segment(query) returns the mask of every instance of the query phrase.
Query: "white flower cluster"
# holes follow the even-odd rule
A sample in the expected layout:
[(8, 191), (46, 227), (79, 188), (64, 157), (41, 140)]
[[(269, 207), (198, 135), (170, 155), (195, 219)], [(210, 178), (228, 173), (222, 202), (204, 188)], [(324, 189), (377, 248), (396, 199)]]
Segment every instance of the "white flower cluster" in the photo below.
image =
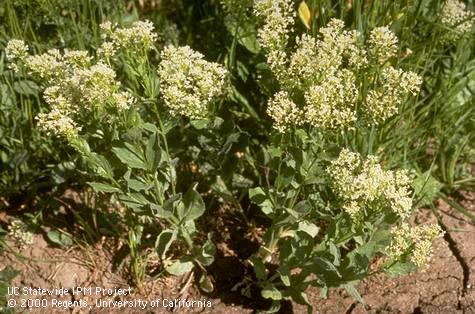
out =
[(369, 51), (372, 58), (382, 65), (388, 60), (393, 57), (396, 56), (398, 48), (398, 40), (394, 33), (390, 31), (389, 27), (379, 27), (372, 30), (370, 34), (368, 42), (369, 46)]
[(91, 62), (92, 58), (88, 55), (87, 51), (65, 50), (63, 55), (58, 49), (50, 49), (45, 53), (37, 55), (28, 55), (28, 47), (22, 40), (10, 40), (7, 45), (6, 49), (8, 62), (12, 68), (19, 70), (20, 66), (24, 66), (28, 71), (30, 75), (34, 75), (41, 79), (54, 80), (62, 79), (66, 73), (67, 68), (76, 68), (89, 66)]
[(389, 66), (383, 69), (379, 78), (379, 83), (374, 89), (370, 90), (366, 96), (366, 100), (365, 113), (371, 123), (377, 124), (386, 120), (397, 113), (400, 106), (408, 95), (411, 94), (415, 96), (419, 92), (422, 81), (422, 77), (411, 71), (404, 71)]
[(45, 113), (39, 113), (36, 118), (38, 122), (38, 127), (44, 131), (48, 136), (52, 135), (57, 136), (62, 136), (66, 138), (71, 139), (77, 137), (78, 133), (81, 129), (76, 122), (74, 122), (72, 118), (69, 117), (65, 111), (58, 108), (52, 108), (51, 112)]
[(13, 39), (8, 42), (6, 47), (5, 48), (6, 60), (9, 61), (9, 67), (15, 71), (18, 71), (18, 67), (17, 63), (19, 60), (23, 60), (28, 54), (28, 47), (24, 42), (24, 41), (16, 39)]
[(467, 9), (465, 4), (461, 1), (457, 0), (447, 0), (444, 4), (442, 9), (441, 16), (441, 20), (442, 24), (454, 30), (448, 34), (446, 34), (444, 39), (447, 41), (455, 41), (461, 38), (465, 34), (470, 33), (472, 27), (473, 21), (475, 17), (472, 12)]
[(26, 44), (15, 41), (9, 45), (9, 61), (14, 62), (17, 69), (21, 67), (27, 70), (29, 74), (45, 80), (48, 86), (44, 92), (44, 99), (50, 106), (50, 113), (40, 113), (37, 117), (39, 127), (44, 130), (47, 134), (70, 139), (76, 137), (81, 129), (76, 120), (83, 115), (96, 111), (103, 111), (107, 109), (124, 110), (133, 105), (134, 99), (130, 93), (120, 90), (120, 85), (115, 79), (116, 74), (113, 69), (102, 63), (92, 64), (93, 60), (86, 51), (77, 51), (65, 50), (63, 54), (58, 50), (52, 49), (41, 55), (28, 55), (24, 53)]
[(192, 119), (198, 119), (203, 118), (207, 115), (209, 104), (217, 97), (224, 94), (227, 76), (227, 70), (217, 63), (209, 62), (203, 59), (204, 56), (201, 53), (193, 51), (189, 46), (177, 47), (169, 45), (161, 53), (161, 60), (158, 71), (160, 79), (161, 93), (165, 104), (170, 110), (173, 115), (182, 115)]
[(288, 57), (285, 50), (294, 21), (296, 13), (293, 7), (293, 0), (255, 0), (253, 8), (256, 16), (265, 20), (264, 26), (258, 30), (258, 41), (261, 46), (268, 51), (268, 63), (277, 77), (285, 77), (286, 67), (286, 61)]
[(266, 22), (264, 26), (258, 30), (258, 37), (260, 45), (264, 48), (269, 50), (282, 49), (286, 47), (290, 35), (288, 35), (292, 28), (296, 14), (293, 5), (294, 5), (292, 0), (254, 0), (254, 14), (258, 17), (262, 17)]
[(359, 221), (366, 216), (365, 209), (371, 208), (377, 206), (389, 207), (391, 211), (404, 219), (408, 217), (411, 211), (412, 205), (412, 200), (410, 190), (410, 179), (406, 170), (401, 170), (394, 171), (388, 170), (383, 170), (375, 156), (368, 156), (366, 160), (362, 160), (361, 156), (344, 148), (340, 153), (339, 157), (331, 163), (327, 170), (328, 174), (333, 178), (335, 191), (338, 196), (343, 202), (343, 209), (350, 214), (354, 221)]
[[(335, 193), (343, 202), (342, 208), (349, 214), (354, 222), (359, 223), (363, 222), (367, 216), (379, 208), (388, 208), (404, 221), (409, 216), (412, 206), (412, 200), (410, 190), (410, 179), (406, 170), (384, 171), (375, 156), (368, 156), (364, 161), (359, 154), (343, 149), (337, 159), (332, 162), (327, 171), (333, 181)], [(419, 268), (424, 268), (430, 260), (432, 253), (432, 242), (443, 234), (438, 224), (428, 225), (422, 225), (411, 228), (408, 223), (404, 222), (392, 230), (392, 240), (386, 251), (388, 256), (396, 260), (407, 254), (412, 262)]]
[(322, 62), (317, 61), (317, 71), (323, 75), (328, 74), (332, 74), (338, 71), (342, 68), (345, 61), (347, 61), (350, 69), (358, 69), (366, 66), (368, 62), (366, 54), (361, 41), (361, 35), (355, 30), (348, 31), (343, 28), (345, 28), (344, 21), (337, 19), (331, 19), (327, 25), (327, 26), (320, 29), (320, 38), (317, 42), (317, 49), (319, 53), (318, 57), (322, 59)]
[(33, 235), (28, 229), (27, 225), (22, 221), (18, 219), (16, 219), (10, 223), (9, 230), (9, 235), (16, 243), (19, 247), (22, 247), (33, 244)]
[(399, 226), (395, 227), (392, 231), (392, 239), (391, 243), (387, 249), (387, 255), (391, 258), (398, 260), (404, 255), (408, 254), (410, 259), (418, 268), (423, 269), (427, 267), (432, 255), (432, 243), (437, 237), (442, 237), (444, 233), (438, 224), (425, 225), (421, 225), (414, 227), (409, 226), (407, 223), (403, 223)]
[[(296, 39), (296, 46), (292, 54), (288, 54), (286, 49), (290, 31), (294, 21), (293, 2), (282, 0), (277, 1), (255, 0), (254, 11), (257, 16), (263, 17), (266, 21), (263, 28), (259, 30), (258, 39), (260, 44), (267, 51), (267, 62), (281, 86), (291, 96), (305, 94), (305, 103), (301, 105), (297, 103), (293, 111), (301, 112), (290, 116), (297, 118), (293, 124), (289, 116), (282, 116), (286, 121), (278, 121), (278, 115), (271, 115), (275, 128), (280, 132), (285, 132), (289, 126), (307, 123), (315, 127), (326, 129), (352, 128), (354, 123), (360, 120), (369, 124), (377, 124), (393, 116), (409, 94), (418, 94), (422, 79), (414, 73), (401, 71), (389, 65), (388, 61), (397, 55), (398, 47), (397, 37), (386, 27), (375, 28), (370, 32), (368, 41), (364, 45), (362, 36), (357, 30), (345, 30), (344, 22), (338, 19), (332, 19), (325, 27), (321, 28), (318, 40), (307, 34)], [(370, 86), (363, 88), (362, 76), (374, 78)], [(374, 75), (374, 67), (382, 69), (380, 75)], [(275, 101), (270, 99), (269, 106), (275, 106)], [(267, 112), (275, 112), (272, 108)]]
[(28, 70), (30, 75), (34, 75), (42, 79), (54, 79), (60, 77), (64, 74), (64, 64), (61, 60), (61, 53), (56, 49), (52, 49), (40, 55), (31, 55), (27, 56), (24, 60), (22, 60), (25, 66)]
[(274, 95), (274, 97), (270, 101), (267, 109), (267, 113), (275, 122), (274, 126), (278, 131), (282, 132), (289, 127), (293, 125), (299, 125), (303, 120), (297, 107), (295, 103), (289, 99), (289, 94), (285, 91), (281, 91)]
[[(98, 107), (102, 107), (111, 105), (118, 108), (123, 109), (123, 104), (118, 105), (115, 100), (121, 98), (117, 96), (120, 85), (115, 79), (115, 71), (108, 66), (100, 63), (94, 65), (89, 68), (79, 68), (71, 72), (64, 82), (59, 83), (63, 96), (67, 98), (72, 102), (82, 102), (83, 105), (89, 112)], [(77, 95), (81, 99), (75, 99)]]
[(308, 105), (305, 108), (305, 114), (306, 122), (316, 127), (328, 129), (342, 128), (353, 123), (357, 118), (353, 108), (356, 103), (358, 96), (358, 91), (354, 83), (355, 81), (354, 73), (348, 70), (344, 69), (334, 74), (326, 76), (320, 84), (314, 86), (305, 92), (305, 100)]
[(87, 67), (91, 64), (92, 60), (91, 56), (89, 56), (87, 51), (68, 50), (66, 49), (62, 57), (62, 61), (69, 66), (73, 68), (76, 68)]
[(117, 50), (124, 48), (129, 52), (142, 52), (152, 48), (158, 36), (154, 31), (153, 22), (145, 20), (146, 21), (135, 21), (130, 28), (118, 28), (115, 24), (113, 25), (109, 20), (99, 25), (103, 33), (102, 35), (105, 40), (98, 50), (98, 55), (106, 59), (108, 59), (116, 54)]

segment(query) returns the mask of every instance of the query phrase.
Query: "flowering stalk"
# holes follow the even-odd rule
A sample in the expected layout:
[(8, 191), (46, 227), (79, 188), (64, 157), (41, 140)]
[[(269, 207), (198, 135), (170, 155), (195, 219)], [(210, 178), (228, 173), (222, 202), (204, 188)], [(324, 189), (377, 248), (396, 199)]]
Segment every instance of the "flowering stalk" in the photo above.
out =
[[(274, 123), (274, 128), (280, 132), (286, 132), (290, 125), (301, 126), (305, 124), (324, 130), (334, 130), (354, 129), (358, 125), (378, 125), (395, 115), (402, 104), (410, 95), (417, 95), (422, 81), (415, 72), (399, 70), (391, 66), (391, 60), (396, 57), (398, 48), (398, 38), (386, 27), (377, 27), (370, 32), (368, 40), (364, 44), (361, 33), (345, 30), (344, 21), (332, 18), (326, 27), (321, 28), (317, 39), (307, 34), (297, 37), (295, 49), (290, 55), (287, 51), (290, 28), (293, 23), (293, 14), (285, 14), (292, 6), (291, 2), (282, 0), (274, 2), (268, 1), (256, 1), (254, 7), (255, 15), (265, 20), (264, 26), (259, 32), (258, 40), (267, 53), (267, 62), (281, 86), (282, 91), (277, 92), (269, 102), (267, 111)], [(293, 100), (304, 94), (304, 102)], [(362, 77), (371, 79), (370, 84), (365, 86), (366, 82)]]
[[(346, 30), (343, 20), (333, 19), (314, 37), (308, 34), (297, 36), (293, 50), (289, 45), (294, 13), (292, 1), (254, 1), (254, 14), (265, 23), (259, 31), (257, 40), (266, 53), (268, 64), (280, 86), (268, 102), (267, 112), (277, 133), (272, 144), (265, 148), (262, 163), (271, 174), (265, 173), (267, 187), (256, 187), (249, 190), (249, 197), (272, 222), (263, 238), (261, 250), (249, 260), (254, 267), (262, 297), (277, 301), (296, 292), (293, 287), (303, 287), (310, 284), (326, 289), (333, 286), (348, 287), (352, 282), (369, 274), (369, 263), (376, 255), (385, 254), (396, 263), (380, 270), (391, 272), (395, 264), (412, 263), (414, 269), (423, 265), (424, 255), (436, 237), (427, 237), (421, 242), (420, 253), (415, 259), (407, 261), (390, 254), (389, 244), (392, 237), (386, 231), (393, 225), (404, 223), (413, 211), (411, 180), (408, 170), (385, 170), (376, 156), (369, 155), (365, 158), (344, 148), (336, 159), (333, 154), (342, 137), (346, 147), (354, 147), (358, 132), (370, 127), (374, 133), (377, 127), (396, 115), (405, 100), (418, 94), (423, 80), (416, 73), (396, 68), (393, 64), (398, 55), (399, 45), (397, 36), (386, 26), (373, 28), (366, 39), (357, 30)], [(266, 266), (277, 261), (276, 269)], [(305, 296), (298, 301), (305, 304)]]
[(161, 62), (158, 70), (161, 92), (165, 105), (173, 116), (182, 115), (192, 119), (202, 119), (207, 116), (211, 102), (224, 94), (226, 83), (227, 71), (218, 64), (205, 61), (202, 54), (194, 51), (188, 46), (181, 47), (167, 46), (161, 53)]
[[(390, 245), (387, 249), (387, 255), (389, 256), (392, 263), (404, 257), (405, 258), (409, 257), (410, 261), (419, 269), (424, 270), (429, 266), (429, 262), (432, 256), (432, 242), (437, 238), (442, 237), (444, 233), (438, 224), (410, 227), (407, 223), (403, 223), (399, 226), (392, 229), (392, 240)], [(392, 264), (391, 264), (384, 266), (389, 269)]]
[(472, 12), (468, 10), (466, 6), (462, 1), (458, 0), (448, 0), (443, 3), (440, 19), (442, 25), (446, 26), (450, 31), (443, 36), (443, 40), (447, 42), (454, 42), (458, 40), (471, 32), (473, 25), (473, 21), (475, 20), (475, 16)]
[(403, 219), (407, 218), (411, 212), (412, 206), (412, 198), (409, 191), (409, 185), (410, 181), (407, 171), (402, 170), (396, 171), (384, 171), (377, 162), (377, 157), (369, 155), (365, 161), (361, 160), (359, 155), (344, 148), (337, 159), (331, 162), (331, 166), (327, 170), (329, 174), (333, 179), (336, 193), (343, 201), (343, 209), (351, 216), (353, 220), (363, 222), (368, 214), (363, 212), (365, 207), (371, 207), (372, 203), (381, 203), (383, 198), (391, 211)]
[[(137, 21), (129, 28), (119, 28), (108, 21), (102, 24), (104, 42), (94, 56), (85, 51), (51, 50), (39, 55), (28, 55), (28, 48), (23, 41), (13, 40), (7, 45), (6, 52), (12, 68), (16, 71), (25, 71), (31, 76), (45, 83), (44, 98), (49, 106), (49, 112), (38, 114), (38, 125), (45, 133), (65, 140), (76, 150), (91, 169), (91, 177), (98, 181), (87, 182), (96, 192), (113, 194), (127, 209), (123, 217), (131, 256), (131, 270), (138, 285), (143, 278), (145, 263), (141, 251), (144, 223), (154, 223), (160, 218), (163, 229), (157, 237), (156, 249), (163, 263), (163, 267), (171, 274), (179, 275), (192, 270), (197, 265), (208, 283), (205, 266), (213, 262), (215, 248), (210, 239), (200, 246), (192, 242), (197, 232), (194, 221), (204, 213), (205, 207), (200, 195), (192, 188), (185, 193), (176, 192), (176, 158), (172, 158), (167, 137), (166, 121), (167, 111), (173, 116), (184, 116), (191, 119), (205, 119), (209, 114), (211, 104), (226, 93), (227, 71), (219, 64), (205, 61), (204, 56), (187, 46), (181, 47), (167, 46), (161, 53), (160, 65), (156, 66), (151, 64), (148, 53), (153, 48), (157, 36), (153, 31), (153, 23)], [(190, 250), (187, 259), (167, 257), (166, 252), (174, 241), (183, 241)], [(123, 90), (115, 72), (114, 67), (124, 68), (135, 95), (143, 93), (145, 99), (136, 99), (131, 92)], [(139, 104), (150, 105), (157, 118), (153, 123), (146, 123), (139, 114)], [(92, 149), (90, 143), (96, 144)]]

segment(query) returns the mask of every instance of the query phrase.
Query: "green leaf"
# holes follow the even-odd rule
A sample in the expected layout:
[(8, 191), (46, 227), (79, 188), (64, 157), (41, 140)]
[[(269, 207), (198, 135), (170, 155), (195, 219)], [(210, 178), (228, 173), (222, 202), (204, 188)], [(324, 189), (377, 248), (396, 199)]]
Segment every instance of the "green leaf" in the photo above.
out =
[(200, 119), (198, 120), (194, 120), (190, 121), (190, 123), (195, 129), (200, 130), (207, 128), (208, 124), (209, 124), (209, 120), (207, 119)]
[(148, 123), (144, 123), (140, 126), (144, 129), (151, 132), (158, 132), (159, 130), (154, 124), (150, 123), (146, 122)]
[(276, 186), (278, 186), (284, 189), (285, 188), (289, 186), (294, 181), (296, 172), (295, 171), (295, 170), (290, 167), (283, 167), (280, 172), (278, 177), (276, 179)]
[(0, 281), (7, 282), (11, 282), (20, 272), (16, 270), (12, 267), (9, 265), (8, 265), (1, 271), (0, 272)]
[(298, 213), (299, 217), (301, 217), (307, 215), (312, 209), (311, 203), (307, 200), (303, 200), (296, 204), (293, 209), (294, 209), (294, 211)]
[(248, 77), (250, 73), (249, 70), (244, 63), (238, 60), (236, 60), (236, 71), (239, 77), (242, 81), (246, 82)]
[(287, 265), (281, 265), (278, 270), (279, 274), (280, 272), (280, 277), (285, 286), (289, 287), (291, 286), (290, 275), (290, 271)]
[(142, 194), (138, 193), (130, 193), (128, 194), (119, 194), (118, 198), (124, 205), (129, 207), (133, 209), (140, 209), (144, 206), (148, 204), (149, 204), (149, 202)]
[(113, 175), (114, 176), (112, 168), (107, 160), (104, 156), (91, 152), (88, 143), (83, 140), (79, 139), (74, 141), (74, 147), (79, 150), (83, 157), (88, 163), (90, 167), (94, 169), (95, 173), (101, 177), (106, 179), (113, 180)]
[(165, 219), (170, 218), (173, 214), (173, 212), (162, 207), (158, 205), (153, 203), (149, 203), (149, 205), (153, 213), (156, 217)]
[(259, 187), (255, 188), (249, 189), (249, 196), (251, 200), (255, 203), (260, 206), (263, 212), (268, 215), (272, 213), (274, 207), (271, 201), (272, 200), (269, 200), (267, 195), (261, 187)]
[(282, 307), (281, 305), (281, 301), (273, 300), (270, 305), (266, 310), (261, 312), (257, 312), (257, 313), (268, 314), (276, 314), (280, 313)]
[(71, 246), (73, 242), (71, 238), (63, 233), (56, 230), (52, 230), (47, 233), (47, 236), (50, 241), (60, 246), (65, 247)]
[(71, 161), (66, 161), (58, 164), (53, 170), (52, 177), (55, 183), (59, 185), (60, 184), (67, 182), (67, 180), (74, 176), (77, 173), (74, 171), (76, 167), (76, 163), (75, 163)]
[(160, 152), (160, 144), (158, 134), (156, 131), (155, 133), (151, 135), (147, 142), (146, 148), (145, 151), (145, 158), (148, 170), (151, 172), (155, 172), (159, 164), (160, 160), (161, 153)]
[[(403, 275), (407, 275), (413, 272), (417, 271), (417, 267), (411, 262), (404, 262), (400, 261), (392, 264), (389, 266), (384, 268), (384, 272), (390, 276), (393, 277), (397, 277)], [(392, 261), (388, 261), (389, 263)]]
[(267, 277), (267, 273), (266, 268), (262, 260), (257, 257), (254, 256), (249, 259), (249, 260), (253, 266), (256, 276), (259, 280), (265, 280)]
[(127, 185), (129, 188), (133, 190), (139, 192), (137, 191), (148, 190), (150, 187), (151, 186), (147, 184), (138, 180), (132, 179), (126, 179)]
[(329, 290), (327, 286), (323, 286), (321, 289), (319, 296), (323, 299), (328, 299), (328, 296)]
[(352, 284), (348, 283), (349, 284), (344, 284), (343, 287), (350, 295), (352, 298), (362, 304), (365, 304), (364, 300), (356, 289)]
[(182, 233), (185, 233), (191, 236), (195, 234), (196, 230), (196, 226), (193, 220), (189, 220), (184, 222), (183, 222), (181, 226), (180, 227)]
[(95, 157), (95, 162), (96, 170), (97, 174), (102, 177), (112, 179), (113, 177), (113, 170), (110, 164), (107, 159), (103, 156), (98, 154), (96, 159)]
[(252, 186), (254, 182), (240, 174), (235, 174), (237, 173), (233, 174), (232, 183), (231, 187), (232, 186), (236, 188), (248, 188)]
[(16, 92), (23, 95), (37, 95), (39, 90), (38, 86), (35, 82), (27, 80), (23, 80), (15, 82), (14, 81), (13, 87)]
[(236, 36), (237, 41), (244, 47), (249, 51), (254, 54), (256, 54), (260, 51), (260, 47), (257, 40), (257, 32), (254, 24), (249, 21), (245, 23), (239, 23), (235, 16), (231, 15), (227, 15), (224, 20), (225, 26), (232, 36)]
[(319, 228), (314, 224), (307, 221), (300, 221), (298, 225), (298, 230), (306, 233), (312, 237), (313, 238), (318, 234), (319, 230)]
[(214, 290), (214, 286), (211, 280), (207, 274), (205, 273), (203, 273), (200, 278), (199, 283), (200, 289), (206, 293), (212, 293)]
[(140, 152), (131, 145), (127, 143), (126, 144), (127, 147), (121, 147), (123, 148), (116, 147), (112, 148), (112, 149), (115, 154), (120, 160), (122, 162), (128, 166), (132, 168), (136, 168), (146, 170), (147, 166)]
[(205, 205), (199, 193), (192, 188), (190, 188), (185, 194), (183, 198), (183, 212), (180, 219), (191, 220), (197, 219), (199, 217), (205, 212)]
[(204, 243), (200, 250), (199, 259), (199, 260), (204, 266), (208, 266), (212, 264), (214, 261), (214, 257), (216, 253), (216, 248), (214, 244), (212, 243), (211, 238), (212, 234), (210, 233), (209, 232), (207, 241)]
[(91, 186), (96, 192), (113, 193), (120, 193), (121, 191), (120, 189), (116, 187), (109, 184), (97, 182), (87, 182), (87, 184)]
[(390, 242), (391, 237), (391, 233), (390, 226), (386, 224), (382, 224), (373, 234), (370, 241), (358, 247), (346, 256), (352, 260), (358, 254), (365, 256), (370, 260), (379, 252), (383, 252)]
[(325, 258), (318, 256), (314, 258), (312, 267), (314, 272), (316, 273), (320, 273), (323, 271), (321, 270), (337, 274), (338, 278), (342, 278), (342, 276), (338, 270), (335, 265)]
[(176, 261), (170, 265), (165, 267), (166, 271), (172, 275), (179, 276), (189, 272), (193, 269), (194, 266), (192, 261), (179, 260), (177, 261)]
[(341, 257), (340, 252), (337, 246), (332, 242), (331, 241), (328, 245), (329, 247), (329, 251), (334, 257), (333, 263), (335, 266), (339, 266), (340, 265), (340, 261)]
[(262, 297), (268, 299), (276, 300), (277, 301), (282, 299), (282, 294), (274, 285), (270, 284), (269, 284), (265, 286), (261, 292)]
[(171, 245), (176, 239), (177, 234), (176, 231), (168, 229), (164, 229), (156, 239), (155, 248), (156, 249), (159, 256), (163, 259), (165, 258), (165, 255)]
[(417, 204), (419, 207), (426, 206), (430, 205), (435, 199), (443, 186), (443, 184), (441, 183), (430, 174), (430, 171), (420, 175), (413, 181), (412, 185), (414, 189), (415, 194), (418, 200)]
[(233, 86), (232, 87), (232, 93), (230, 97), (233, 101), (242, 106), (243, 106), (244, 110), (253, 118), (258, 121), (260, 121), (260, 117), (249, 102), (248, 99)]
[(309, 306), (308, 307), (307, 310), (308, 313), (312, 313), (312, 307), (305, 292), (301, 291), (301, 289), (295, 288), (291, 288), (287, 290), (287, 292), (292, 298), (296, 303)]
[(230, 198), (234, 197), (233, 196), (232, 192), (229, 190), (226, 184), (220, 175), (219, 175), (217, 176), (216, 177), (216, 181), (211, 186), (214, 192), (223, 197)]

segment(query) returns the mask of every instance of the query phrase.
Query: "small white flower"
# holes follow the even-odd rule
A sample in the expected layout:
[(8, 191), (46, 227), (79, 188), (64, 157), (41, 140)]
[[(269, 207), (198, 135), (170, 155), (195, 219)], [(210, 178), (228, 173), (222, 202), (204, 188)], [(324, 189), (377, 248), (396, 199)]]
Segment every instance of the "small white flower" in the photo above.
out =
[(46, 113), (41, 113), (35, 118), (38, 122), (38, 127), (44, 131), (48, 135), (52, 135), (58, 137), (63, 137), (69, 139), (73, 139), (77, 137), (81, 129), (66, 113), (57, 108), (53, 108), (50, 112)]
[[(307, 123), (318, 128), (335, 130), (354, 127), (359, 122), (377, 125), (395, 115), (400, 107), (409, 95), (418, 95), (422, 79), (412, 71), (403, 71), (384, 64), (398, 53), (398, 38), (386, 27), (380, 27), (372, 30), (366, 45), (361, 34), (355, 30), (345, 30), (344, 21), (337, 19), (331, 19), (328, 24), (320, 29), (317, 39), (306, 33), (296, 39), (296, 46), (292, 53), (287, 52), (288, 33), (293, 23), (293, 13), (286, 14), (293, 4), (284, 0), (274, 1), (261, 0), (254, 3), (254, 13), (265, 18), (266, 22), (260, 33), (260, 44), (265, 49), (269, 66), (279, 83), (282, 90), (293, 96), (297, 92), (304, 95), (305, 104), (294, 103), (296, 112), (305, 119), (299, 120), (300, 124)], [(367, 71), (369, 65), (380, 68), (384, 67), (371, 85), (364, 85), (358, 78)], [(284, 126), (277, 124), (280, 132)], [(369, 73), (368, 77), (373, 77), (374, 73)], [(359, 93), (365, 91), (364, 96)]]
[(10, 64), (9, 63), (9, 68), (13, 69), (14, 71), (18, 71), (18, 62), (19, 62), (23, 61), (28, 54), (28, 47), (23, 40), (13, 39), (8, 42), (6, 48), (5, 46), (5, 51), (6, 59)]
[(295, 125), (299, 125), (303, 122), (302, 119), (301, 114), (296, 104), (289, 99), (289, 95), (284, 91), (280, 91), (270, 100), (267, 109), (267, 114), (272, 118), (273, 122), (273, 127), (283, 134), (286, 131), (288, 127)]
[(343, 202), (343, 209), (349, 213), (356, 222), (364, 216), (364, 208), (371, 208), (377, 202), (379, 207), (383, 201), (392, 212), (404, 219), (408, 217), (412, 208), (412, 200), (410, 190), (410, 180), (406, 171), (384, 171), (375, 156), (369, 156), (364, 160), (357, 154), (344, 148), (337, 159), (333, 161), (327, 171), (333, 180), (335, 192)]
[(116, 106), (120, 111), (123, 110), (129, 109), (135, 102), (135, 98), (128, 92), (118, 92), (113, 94), (114, 101), (115, 99)]
[(255, 0), (253, 9), (255, 15), (265, 21), (264, 25), (258, 29), (257, 39), (261, 47), (268, 51), (268, 63), (277, 77), (285, 77), (286, 65), (288, 61), (284, 50), (285, 50), (293, 24), (295, 19), (296, 13), (294, 9), (294, 4), (292, 0)]
[(398, 47), (398, 40), (395, 34), (386, 27), (377, 27), (370, 32), (368, 43), (371, 56), (381, 65), (391, 58), (395, 57), (397, 53)]
[(409, 254), (410, 259), (418, 268), (423, 270), (428, 267), (428, 264), (432, 256), (432, 242), (437, 238), (442, 237), (444, 233), (438, 224), (425, 225), (421, 225), (414, 227), (409, 226), (407, 223), (403, 223), (399, 226), (392, 229), (392, 239), (391, 243), (386, 250), (387, 254), (390, 258), (397, 259), (401, 258), (405, 254)]
[(99, 26), (102, 31), (107, 34), (111, 34), (112, 33), (114, 28), (115, 28), (115, 25), (111, 24), (113, 23), (109, 21), (102, 22)]
[(369, 91), (366, 97), (366, 102), (362, 108), (368, 119), (373, 124), (378, 124), (395, 115), (398, 111), (399, 107), (410, 94), (415, 95), (419, 92), (422, 81), (422, 77), (411, 71), (404, 72), (403, 70), (394, 68), (390, 66), (384, 69), (381, 74), (379, 80), (379, 84), (373, 89)]
[(224, 95), (227, 75), (227, 71), (223, 67), (216, 63), (204, 61), (202, 54), (194, 51), (188, 46), (180, 47), (166, 46), (161, 54), (161, 60), (158, 71), (160, 77), (161, 93), (166, 106), (168, 107), (173, 115), (183, 115), (193, 119), (204, 118), (207, 114), (209, 105), (215, 98)]
[(99, 48), (97, 50), (97, 54), (99, 58), (103, 59), (108, 60), (111, 58), (116, 54), (117, 50), (113, 43), (111, 42), (103, 42)]
[(90, 65), (92, 58), (89, 56), (87, 51), (67, 50), (65, 50), (63, 55), (63, 59), (66, 64), (73, 67), (84, 67)]
[(16, 243), (19, 247), (23, 247), (28, 245), (32, 245), (34, 241), (33, 237), (33, 233), (31, 233), (28, 229), (27, 225), (22, 221), (18, 219), (16, 219), (10, 223), (9, 230), (9, 235), (14, 239)]
[(154, 26), (152, 22), (147, 20), (143, 21), (135, 21), (130, 28), (118, 28), (109, 21), (102, 23), (100, 27), (104, 33), (103, 37), (110, 40), (104, 42), (98, 52), (101, 57), (109, 58), (115, 54), (118, 49), (122, 48), (130, 50), (137, 50), (139, 51), (151, 49), (158, 36), (154, 31)]
[(27, 56), (24, 61), (26, 67), (29, 71), (30, 74), (35, 75), (42, 79), (57, 79), (63, 76), (65, 71), (65, 65), (62, 59), (61, 55), (57, 49), (52, 49), (40, 55), (35, 55)]
[(257, 17), (262, 17), (265, 21), (264, 26), (258, 30), (258, 39), (261, 46), (267, 49), (272, 50), (285, 48), (288, 38), (288, 34), (291, 30), (294, 20), (296, 14), (293, 5), (295, 4), (290, 0), (256, 0), (254, 3), (254, 12)]
[(331, 75), (327, 75), (321, 83), (310, 87), (305, 94), (305, 99), (306, 103), (305, 110), (305, 114), (306, 122), (316, 127), (328, 129), (339, 129), (349, 127), (356, 119), (356, 115), (355, 108), (358, 95), (354, 74), (350, 71), (346, 70), (342, 70)]
[(453, 31), (446, 34), (444, 39), (447, 41), (455, 41), (471, 31), (474, 18), (475, 17), (471, 11), (467, 10), (466, 5), (462, 1), (456, 0), (447, 0), (443, 6), (441, 14), (441, 22), (446, 26), (453, 29)]

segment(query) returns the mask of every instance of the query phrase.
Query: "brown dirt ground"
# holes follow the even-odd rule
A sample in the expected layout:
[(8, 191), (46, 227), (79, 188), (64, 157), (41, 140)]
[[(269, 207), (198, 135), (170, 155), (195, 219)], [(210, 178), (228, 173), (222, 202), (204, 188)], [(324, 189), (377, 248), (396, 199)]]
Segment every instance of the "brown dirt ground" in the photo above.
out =
[[(426, 271), (399, 278), (390, 278), (381, 274), (367, 279), (357, 286), (365, 301), (365, 305), (357, 303), (342, 290), (331, 291), (328, 299), (324, 300), (320, 298), (318, 289), (309, 289), (308, 296), (316, 313), (475, 313), (475, 224), (443, 201), (439, 201), (437, 213), (447, 232), (443, 239), (437, 240), (431, 265)], [(8, 265), (21, 272), (13, 281), (12, 286), (51, 288), (93, 287), (114, 288), (128, 288), (129, 284), (112, 266), (113, 253), (101, 242), (87, 249), (74, 248), (67, 251), (49, 246), (41, 235), (35, 235), (35, 243), (19, 252), (24, 257), (19, 257), (12, 252), (5, 252), (0, 258), (0, 271)], [(148, 281), (140, 288), (134, 288), (132, 296), (110, 297), (85, 296), (80, 298), (92, 304), (98, 299), (107, 300), (122, 300), (139, 299), (151, 301), (158, 299), (174, 299), (207, 300), (211, 301), (211, 307), (188, 309), (173, 309), (161, 306), (144, 310), (136, 308), (128, 308), (120, 310), (95, 307), (65, 310), (60, 308), (30, 309), (29, 313), (159, 313), (182, 312), (217, 313), (254, 313), (259, 306), (256, 302), (225, 292), (208, 296), (201, 295), (191, 284), (193, 278), (184, 276), (180, 278), (160, 278)], [(214, 276), (235, 277), (242, 277), (244, 273), (235, 266), (236, 262), (230, 258), (221, 260), (217, 267), (222, 269)], [(469, 211), (475, 214), (475, 193), (466, 193), (462, 202)], [(416, 217), (417, 222), (436, 222), (436, 217), (428, 210), (423, 210)], [(289, 304), (280, 312), (285, 313), (306, 313), (306, 308), (297, 304)], [(76, 297), (70, 296), (58, 299), (74, 301)]]

